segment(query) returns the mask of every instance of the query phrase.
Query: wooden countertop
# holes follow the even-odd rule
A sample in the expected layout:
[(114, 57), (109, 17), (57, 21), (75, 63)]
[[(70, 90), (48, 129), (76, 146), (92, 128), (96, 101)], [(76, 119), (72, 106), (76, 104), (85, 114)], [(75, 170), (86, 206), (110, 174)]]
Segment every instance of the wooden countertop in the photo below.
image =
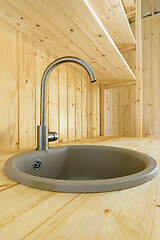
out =
[[(145, 240), (156, 240), (160, 239), (160, 174), (154, 179), (147, 183), (137, 187), (125, 190), (104, 193), (76, 194), (51, 192), (42, 190), (35, 189), (15, 183), (6, 177), (3, 171), (5, 161), (16, 153), (8, 154), (2, 153), (0, 156), (0, 239), (6, 240), (33, 239), (61, 240), (66, 239), (73, 239), (77, 240), (82, 239), (92, 240), (94, 239), (103, 240), (132, 240), (136, 239)], [(150, 155), (159, 162), (160, 157), (160, 139), (115, 138), (98, 137), (96, 138), (75, 142), (81, 144), (107, 145), (122, 147), (140, 151)]]

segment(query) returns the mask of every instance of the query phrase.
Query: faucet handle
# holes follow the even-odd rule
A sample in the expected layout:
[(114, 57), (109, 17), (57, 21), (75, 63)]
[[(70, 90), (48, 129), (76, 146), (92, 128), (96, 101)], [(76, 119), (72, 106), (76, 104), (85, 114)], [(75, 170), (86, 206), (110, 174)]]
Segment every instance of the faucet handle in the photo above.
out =
[(49, 131), (48, 136), (48, 140), (49, 142), (54, 141), (56, 141), (58, 138), (58, 133)]

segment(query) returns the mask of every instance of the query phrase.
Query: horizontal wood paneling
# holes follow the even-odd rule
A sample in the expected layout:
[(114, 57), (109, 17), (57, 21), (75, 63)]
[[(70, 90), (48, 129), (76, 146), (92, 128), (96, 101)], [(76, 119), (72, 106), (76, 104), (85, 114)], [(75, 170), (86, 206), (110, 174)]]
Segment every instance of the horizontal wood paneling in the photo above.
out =
[[(39, 125), (40, 119), (40, 96), (41, 76), (48, 64), (54, 60), (53, 54), (43, 47), (0, 20), (0, 47), (1, 51), (0, 58), (0, 77), (1, 81), (0, 96), (0, 151), (10, 151), (18, 149), (34, 148), (36, 145), (36, 126)], [(59, 132), (59, 142), (65, 142), (95, 136), (99, 136), (100, 120), (99, 111), (100, 113), (100, 106), (99, 91), (100, 87), (99, 83), (91, 84), (88, 76), (84, 69), (77, 67), (73, 64), (65, 64), (60, 66), (52, 73), (48, 82), (47, 99), (47, 120), (50, 130)]]

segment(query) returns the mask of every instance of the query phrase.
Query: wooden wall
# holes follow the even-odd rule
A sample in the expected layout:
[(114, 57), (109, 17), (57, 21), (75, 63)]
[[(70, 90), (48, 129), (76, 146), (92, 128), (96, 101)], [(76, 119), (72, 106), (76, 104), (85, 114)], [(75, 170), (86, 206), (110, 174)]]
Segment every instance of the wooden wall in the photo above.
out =
[[(151, 17), (144, 18), (142, 21), (142, 137), (160, 137), (160, 14), (156, 14)], [(127, 136), (136, 137), (136, 115), (135, 86), (129, 86), (127, 87), (123, 87), (108, 89), (105, 90), (104, 99), (105, 97), (105, 132), (104, 130), (106, 136)], [(125, 56), (134, 73), (135, 71), (135, 52), (125, 54)]]
[[(36, 127), (40, 122), (40, 86), (42, 74), (48, 64), (54, 60), (53, 54), (7, 24), (1, 21), (0, 22), (0, 95), (0, 151), (11, 151), (17, 149), (21, 149), (34, 148), (36, 145)], [(72, 64), (65, 64), (58, 67), (51, 75), (48, 83), (47, 116), (50, 130), (57, 131), (59, 134), (59, 141), (63, 142), (95, 136), (100, 136), (100, 84), (97, 82), (93, 84), (90, 84), (89, 78), (85, 71), (78, 67)]]

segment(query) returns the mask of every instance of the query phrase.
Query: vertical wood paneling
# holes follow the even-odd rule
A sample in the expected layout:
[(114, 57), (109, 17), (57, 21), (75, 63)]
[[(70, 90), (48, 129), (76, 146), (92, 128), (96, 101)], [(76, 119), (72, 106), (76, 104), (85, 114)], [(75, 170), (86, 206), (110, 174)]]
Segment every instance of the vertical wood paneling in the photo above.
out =
[(152, 76), (151, 80), (152, 90), (152, 120), (153, 128), (151, 134), (151, 136), (157, 137), (160, 136), (160, 126), (159, 122), (160, 116), (160, 109), (159, 105), (160, 101), (160, 14), (156, 14), (152, 19), (152, 35), (151, 33), (152, 39)]
[[(151, 108), (152, 102), (151, 96), (152, 94), (152, 87), (153, 87), (151, 83), (152, 75), (152, 67), (151, 69), (152, 63), (152, 18), (146, 18), (145, 23), (144, 25), (144, 20), (142, 20), (143, 32), (143, 40), (142, 38), (143, 44), (143, 80), (142, 84), (143, 88), (143, 117), (142, 121), (143, 121), (142, 133), (144, 137), (150, 137), (150, 136), (152, 129), (151, 118), (152, 120), (152, 106)], [(146, 48), (147, 50), (147, 51), (145, 50)]]
[[(100, 134), (100, 106), (99, 108), (100, 104), (100, 83), (97, 82), (96, 87), (96, 92), (97, 96), (96, 103), (96, 136), (99, 136)], [(87, 119), (86, 117), (86, 121), (87, 123)], [(87, 108), (86, 109), (87, 111)]]
[(75, 128), (76, 132), (76, 140), (81, 139), (81, 71), (80, 73), (77, 69), (77, 71), (75, 71), (75, 77), (76, 93), (75, 91), (76, 97), (76, 130)]
[(123, 131), (124, 127), (123, 120), (123, 92), (120, 87), (118, 90), (119, 91), (120, 99), (120, 113), (119, 111), (120, 117), (120, 136), (123, 136)]
[(75, 112), (75, 71), (73, 66), (69, 64), (68, 65), (68, 141), (71, 141), (75, 140), (75, 122), (76, 124), (75, 114), (76, 110)]
[[(51, 74), (48, 80), (48, 89), (49, 95), (48, 93), (49, 109), (49, 130), (53, 132), (57, 132), (58, 134), (59, 128), (59, 123), (58, 119), (59, 108), (58, 110), (59, 104), (59, 96), (58, 98), (59, 90), (59, 68), (55, 68), (53, 72)], [(52, 61), (53, 63), (54, 58), (50, 55), (49, 56), (49, 65)], [(54, 142), (55, 144), (58, 140)]]
[(92, 83), (91, 87), (92, 95), (92, 135), (94, 138), (97, 134), (97, 128), (96, 130), (97, 126), (97, 119), (96, 121), (97, 115), (96, 103), (97, 101), (97, 94), (96, 83)]
[(105, 115), (106, 107), (105, 103), (106, 103), (105, 99), (106, 95), (106, 90), (105, 92), (104, 87), (102, 83), (100, 85), (100, 135), (103, 136), (104, 136), (106, 132), (105, 129), (107, 122), (106, 124)]
[[(159, 69), (160, 61), (160, 14), (157, 14), (151, 17), (148, 17), (142, 20), (142, 105), (142, 137), (160, 137), (160, 126), (159, 122), (160, 116), (160, 110), (159, 106), (160, 98), (160, 67)], [(137, 136), (136, 129), (136, 113), (137, 99), (136, 86), (130, 86), (124, 87), (114, 88), (106, 91), (106, 95), (107, 99), (113, 98), (115, 103), (118, 95), (119, 109), (115, 106), (113, 111), (113, 105), (108, 102), (110, 110), (106, 109), (106, 113), (107, 118), (105, 121), (106, 129), (105, 134), (108, 135), (114, 136), (116, 130), (118, 136), (128, 136), (135, 137)], [(135, 65), (136, 56), (134, 50), (132, 52), (125, 54), (125, 58), (129, 64), (134, 74), (136, 70)], [(108, 122), (113, 116), (113, 121), (109, 123), (112, 125), (108, 127)], [(132, 29), (134, 33), (135, 24), (132, 24)], [(118, 116), (115, 115), (118, 114)]]
[[(37, 44), (35, 44), (35, 69), (36, 85), (35, 89), (36, 93), (36, 126), (39, 125), (40, 125), (40, 99), (41, 81), (42, 75), (44, 71), (48, 64), (48, 54), (45, 48), (42, 47)], [(47, 101), (46, 122), (48, 125), (48, 91), (47, 94)]]
[(136, 26), (135, 30), (136, 42), (136, 136), (138, 137), (142, 137), (142, 48), (142, 43), (141, 38), (142, 38), (141, 34), (142, 30), (141, 25), (141, 0), (135, 0), (135, 5), (136, 9), (135, 14)]
[(159, 91), (160, 93), (160, 67), (159, 69), (160, 61), (160, 14), (157, 14), (153, 16), (145, 19), (144, 19), (142, 24), (143, 28), (143, 71), (144, 69), (143, 76), (143, 136), (148, 137), (159, 137), (160, 135), (160, 127), (159, 123), (160, 113), (159, 107), (160, 97)]
[[(131, 127), (135, 126), (131, 126), (130, 111), (131, 108), (130, 103), (131, 95), (131, 91), (130, 87), (117, 87), (119, 88), (107, 89), (106, 90), (106, 112), (105, 116), (106, 116), (105, 120), (106, 122), (105, 131), (105, 135), (108, 136), (130, 136), (131, 134)], [(135, 121), (135, 115), (134, 117), (134, 123)]]
[(82, 80), (82, 84), (81, 97), (82, 101), (81, 106), (81, 121), (82, 125), (81, 126), (81, 130), (82, 138), (87, 138), (87, 133), (88, 123), (87, 118), (88, 120), (87, 112), (88, 114), (88, 96), (87, 92), (88, 80), (89, 82), (88, 77), (88, 75), (82, 72), (81, 76)]
[(130, 116), (129, 114), (130, 120), (130, 136), (135, 137), (136, 137), (136, 131), (135, 124), (136, 108), (136, 101), (135, 86), (130, 86), (128, 89), (129, 92), (130, 90)]
[(0, 82), (1, 80), (0, 87), (0, 151), (4, 151), (8, 150), (10, 151), (14, 150), (18, 148), (18, 44), (17, 31), (8, 25), (0, 21), (0, 46), (1, 50), (0, 51)]
[(64, 64), (59, 66), (59, 100), (59, 141), (62, 142), (66, 142), (67, 140), (67, 111), (68, 113), (67, 106), (67, 87), (67, 64)]
[(89, 80), (88, 83), (88, 137), (91, 137), (92, 135), (92, 97), (91, 84)]
[[(51, 52), (50, 52), (21, 33), (17, 32), (15, 29), (0, 21), (0, 46), (1, 50), (0, 61), (0, 75), (1, 79), (0, 98), (0, 111), (1, 115), (0, 122), (0, 151), (9, 151), (17, 149), (35, 148), (36, 144), (36, 133), (37, 127), (40, 123), (40, 92), (42, 75), (45, 69), (54, 59)], [(100, 135), (100, 83), (92, 85), (86, 72), (82, 69), (72, 64), (63, 64), (56, 68), (51, 74), (48, 80), (47, 89), (47, 110), (46, 123), (51, 131), (57, 131), (59, 135), (59, 141), (63, 142), (72, 141), (78, 139), (96, 136)]]
[(35, 90), (35, 61), (34, 46), (34, 42), (25, 36), (23, 34), (19, 33), (19, 147), (22, 149), (35, 147), (35, 139), (36, 117), (36, 110), (35, 97), (36, 99)]

